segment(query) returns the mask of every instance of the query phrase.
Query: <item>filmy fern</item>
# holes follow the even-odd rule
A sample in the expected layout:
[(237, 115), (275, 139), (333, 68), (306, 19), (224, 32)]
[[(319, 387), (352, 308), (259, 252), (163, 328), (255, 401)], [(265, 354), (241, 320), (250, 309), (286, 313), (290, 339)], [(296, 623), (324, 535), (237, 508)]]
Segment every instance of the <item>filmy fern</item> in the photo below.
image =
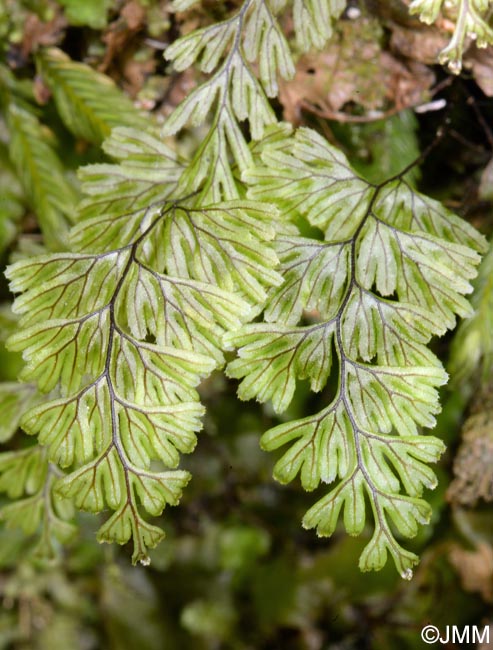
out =
[[(148, 523), (139, 511), (140, 504), (150, 515), (159, 515), (166, 503), (175, 504), (190, 476), (182, 470), (167, 471), (177, 466), (180, 453), (192, 451), (203, 411), (194, 387), (222, 360), (221, 335), (250, 316), (251, 308), (246, 298), (263, 296), (265, 287), (281, 280), (269, 267), (277, 262), (266, 243), (274, 235), (269, 223), (275, 211), (243, 200), (195, 208), (191, 199), (166, 199), (174, 188), (172, 171), (169, 182), (154, 182), (155, 204), (147, 200), (145, 209), (136, 201), (138, 180), (127, 183), (127, 195), (94, 183), (90, 210), (87, 202), (81, 207), (81, 221), (71, 232), (73, 252), (19, 261), (8, 271), (13, 291), (24, 293), (16, 302), (16, 311), (22, 314), (23, 331), (10, 338), (10, 349), (23, 350), (26, 364), (22, 379), (36, 382), (42, 393), (58, 389), (59, 393), (28, 412), (22, 423), (28, 433), (37, 434), (51, 461), (70, 471), (57, 484), (58, 494), (74, 502), (77, 508), (98, 512), (109, 506), (115, 512), (99, 531), (99, 540), (122, 542), (134, 538), (134, 560), (147, 561), (146, 548), (154, 546), (163, 536), (161, 529)], [(142, 146), (133, 164), (128, 160), (111, 170), (118, 177), (138, 164), (152, 141), (150, 136), (140, 136), (135, 132), (117, 131), (109, 146), (130, 149), (140, 139)], [(166, 165), (173, 167), (174, 154), (157, 141), (154, 146)], [(103, 202), (111, 225), (91, 211)], [(112, 172), (106, 166), (91, 169), (100, 179)], [(94, 186), (103, 188), (103, 196), (97, 196)], [(141, 183), (145, 191), (150, 185), (148, 178)]]
[[(305, 515), (304, 524), (326, 536), (334, 532), (341, 510), (348, 533), (362, 533), (369, 504), (376, 529), (360, 560), (361, 569), (380, 569), (390, 552), (401, 575), (409, 578), (416, 556), (401, 547), (395, 535), (412, 536), (429, 517), (429, 507), (420, 494), (436, 482), (428, 463), (437, 459), (444, 446), (436, 438), (421, 435), (420, 427), (432, 427), (438, 407), (437, 389), (447, 378), (439, 361), (426, 346), (432, 336), (454, 326), (456, 316), (471, 313), (466, 299), (484, 241), (475, 231), (436, 202), (417, 194), (400, 175), (376, 186), (358, 177), (343, 156), (314, 132), (303, 128), (294, 137), (288, 125), (279, 125), (267, 98), (277, 95), (277, 74), (288, 78), (294, 71), (293, 58), (279, 22), (280, 14), (291, 4), (298, 49), (323, 46), (345, 4), (336, 0), (246, 0), (228, 20), (195, 31), (172, 44), (165, 55), (179, 71), (195, 63), (208, 77), (186, 98), (165, 123), (163, 131), (116, 128), (103, 147), (116, 162), (89, 166), (80, 172), (85, 196), (70, 234), (69, 251), (16, 261), (8, 271), (21, 329), (8, 340), (11, 350), (22, 351), (26, 363), (21, 378), (44, 394), (22, 417), (22, 427), (42, 444), (22, 456), (5, 456), (0, 475), (29, 463), (29, 454), (46, 464), (37, 476), (49, 477), (50, 492), (85, 511), (113, 511), (98, 532), (99, 541), (134, 542), (134, 561), (148, 562), (147, 550), (161, 540), (164, 532), (148, 518), (160, 515), (166, 504), (176, 504), (190, 476), (178, 468), (181, 454), (193, 451), (203, 411), (196, 388), (202, 378), (224, 363), (224, 350), (239, 347), (238, 358), (228, 365), (228, 375), (242, 379), (239, 396), (271, 401), (278, 412), (286, 410), (299, 379), (309, 379), (313, 390), (320, 391), (335, 376), (336, 393), (321, 413), (273, 428), (261, 440), (267, 450), (293, 443), (275, 467), (276, 478), (287, 483), (300, 471), (303, 486), (311, 491), (321, 483), (338, 483)], [(182, 160), (161, 138), (204, 123), (206, 135), (191, 161)], [(62, 66), (64, 85), (76, 87), (88, 106), (95, 106), (81, 70), (49, 52), (39, 56), (42, 65)], [(93, 130), (87, 114), (78, 126), (70, 116), (71, 93), (52, 84), (61, 115), (74, 133), (89, 138)], [(323, 233), (324, 240), (301, 237), (296, 226), (303, 218)], [(26, 479), (19, 491), (35, 496), (42, 481)], [(64, 539), (66, 516), (58, 512), (55, 539)], [(176, 11), (194, 4), (177, 0)], [(251, 324), (262, 312), (264, 322)]]
[[(263, 436), (262, 446), (269, 451), (292, 443), (275, 467), (275, 477), (285, 484), (299, 472), (306, 490), (339, 480), (334, 488), (306, 513), (303, 526), (316, 529), (321, 536), (333, 534), (342, 509), (347, 532), (357, 536), (364, 529), (368, 499), (376, 529), (359, 562), (363, 570), (382, 568), (389, 551), (400, 573), (406, 578), (417, 558), (398, 544), (393, 530), (407, 537), (415, 536), (418, 524), (430, 520), (430, 506), (421, 498), (422, 491), (435, 485), (434, 473), (425, 464), (437, 459), (444, 447), (439, 439), (419, 435), (419, 426), (433, 427), (438, 406), (437, 388), (447, 380), (445, 371), (426, 345), (431, 336), (454, 326), (456, 313), (465, 317), (472, 310), (461, 294), (471, 291), (468, 280), (474, 276), (483, 240), (470, 226), (444, 209), (441, 205), (416, 193), (400, 176), (375, 186), (356, 176), (343, 156), (312, 131), (300, 128), (293, 143), (283, 147), (265, 148), (261, 157), (262, 165), (245, 175), (252, 199), (274, 198), (281, 212), (295, 216), (301, 213), (325, 234), (324, 242), (297, 237), (280, 237), (276, 244), (285, 283), (269, 294), (264, 323), (249, 325), (227, 339), (240, 347), (238, 359), (229, 364), (228, 375), (243, 379), (238, 392), (241, 398), (271, 399), (276, 410), (282, 413), (291, 401), (297, 379), (309, 379), (314, 392), (325, 387), (334, 360), (339, 364), (337, 394), (321, 413), (275, 427)], [(317, 314), (314, 323), (298, 325), (305, 312)]]

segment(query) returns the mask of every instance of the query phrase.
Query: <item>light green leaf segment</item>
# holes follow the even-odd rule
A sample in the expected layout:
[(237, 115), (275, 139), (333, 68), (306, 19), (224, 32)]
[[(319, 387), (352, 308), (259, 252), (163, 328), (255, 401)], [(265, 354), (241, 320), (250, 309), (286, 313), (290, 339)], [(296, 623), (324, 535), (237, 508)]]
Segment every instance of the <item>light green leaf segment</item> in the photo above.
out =
[[(134, 544), (133, 561), (148, 562), (147, 551), (161, 540), (165, 532), (151, 519), (178, 501), (190, 475), (178, 467), (181, 454), (193, 451), (203, 412), (196, 386), (224, 361), (224, 350), (239, 347), (239, 357), (228, 366), (229, 375), (242, 379), (239, 397), (269, 400), (280, 413), (289, 405), (298, 380), (309, 379), (315, 392), (334, 382), (336, 395), (319, 414), (273, 428), (261, 440), (267, 450), (289, 445), (274, 474), (283, 483), (299, 474), (306, 490), (333, 483), (331, 490), (307, 513), (303, 524), (326, 536), (333, 532), (341, 512), (349, 534), (361, 534), (370, 511), (376, 529), (360, 560), (362, 569), (381, 569), (389, 552), (403, 576), (408, 577), (417, 557), (402, 548), (395, 535), (412, 536), (429, 517), (429, 507), (420, 494), (436, 480), (427, 463), (436, 460), (444, 447), (438, 439), (421, 435), (421, 427), (432, 427), (438, 407), (437, 390), (447, 375), (426, 345), (432, 336), (454, 326), (456, 316), (471, 313), (466, 299), (484, 241), (474, 230), (437, 203), (414, 192), (401, 176), (374, 186), (355, 175), (343, 156), (311, 130), (302, 129), (293, 137), (288, 126), (278, 124), (267, 97), (276, 96), (278, 75), (288, 77), (294, 73), (293, 57), (278, 20), (284, 10), (291, 10), (299, 50), (323, 46), (345, 4), (339, 0), (246, 0), (228, 20), (195, 31), (172, 44), (165, 55), (179, 71), (196, 64), (207, 77), (174, 111), (159, 134), (152, 123), (145, 129), (115, 128), (103, 148), (115, 162), (88, 166), (80, 172), (85, 197), (76, 213), (67, 251), (19, 260), (8, 268), (20, 328), (9, 340), (9, 349), (22, 352), (26, 364), (20, 378), (30, 386), (36, 403), (27, 405), (20, 425), (40, 443), (21, 454), (0, 456), (0, 489), (6, 489), (13, 472), (25, 476), (13, 497), (25, 496), (3, 516), (33, 530), (46, 515), (55, 525), (55, 542), (69, 538), (67, 505), (108, 516), (97, 534), (100, 541)], [(87, 72), (63, 60), (51, 50), (39, 57), (63, 119), (76, 135), (96, 140), (105, 114), (85, 81)], [(200, 128), (203, 139), (191, 160), (186, 162), (162, 139), (188, 126)], [(324, 239), (301, 238), (295, 225), (305, 218), (323, 233)], [(83, 113), (77, 126), (71, 116), (82, 101)], [(172, 6), (183, 11), (194, 3), (179, 0)], [(44, 483), (49, 501), (35, 501)]]
[(280, 212), (289, 217), (304, 216), (324, 233), (324, 240), (280, 236), (275, 243), (285, 283), (270, 290), (262, 324), (246, 325), (241, 332), (226, 336), (228, 343), (240, 346), (238, 359), (228, 365), (229, 376), (242, 379), (238, 395), (244, 399), (271, 400), (278, 413), (284, 411), (292, 399), (297, 380), (308, 379), (314, 392), (325, 387), (333, 364), (336, 368), (336, 395), (321, 412), (271, 429), (262, 438), (263, 449), (287, 448), (275, 467), (275, 478), (286, 484), (299, 473), (305, 490), (315, 490), (321, 483), (334, 485), (306, 514), (302, 524), (324, 536), (334, 533), (340, 514), (349, 535), (362, 534), (369, 512), (374, 522), (374, 532), (360, 559), (361, 570), (381, 569), (390, 553), (402, 577), (410, 577), (418, 557), (401, 547), (396, 536), (413, 537), (419, 524), (430, 520), (430, 507), (422, 497), (423, 489), (435, 487), (435, 475), (426, 464), (437, 460), (444, 447), (439, 439), (421, 434), (421, 427), (433, 427), (439, 406), (437, 390), (448, 378), (440, 362), (426, 346), (432, 335), (440, 335), (455, 325), (455, 315), (468, 316), (472, 310), (462, 294), (468, 293), (485, 242), (471, 227), (437, 203), (415, 192), (401, 176), (375, 186), (356, 176), (342, 154), (309, 129), (299, 129), (293, 142), (264, 148), (258, 166), (244, 175), (252, 200), (275, 200)]

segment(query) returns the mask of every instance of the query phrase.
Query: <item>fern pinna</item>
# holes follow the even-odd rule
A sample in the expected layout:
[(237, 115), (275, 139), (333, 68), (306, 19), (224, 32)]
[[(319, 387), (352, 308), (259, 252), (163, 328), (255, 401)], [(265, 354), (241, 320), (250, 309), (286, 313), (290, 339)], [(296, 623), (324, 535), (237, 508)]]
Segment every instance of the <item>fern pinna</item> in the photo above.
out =
[[(289, 406), (297, 380), (310, 379), (312, 391), (319, 391), (336, 376), (335, 396), (320, 413), (275, 427), (263, 435), (262, 446), (269, 450), (290, 445), (276, 465), (275, 478), (288, 483), (299, 471), (304, 489), (313, 490), (322, 482), (336, 485), (306, 513), (303, 524), (323, 535), (332, 535), (342, 511), (345, 529), (354, 536), (363, 532), (369, 507), (375, 530), (359, 561), (362, 570), (382, 568), (389, 552), (402, 576), (409, 577), (417, 556), (402, 548), (396, 536), (411, 537), (431, 513), (421, 491), (436, 484), (428, 463), (436, 460), (444, 447), (438, 439), (421, 434), (421, 427), (432, 427), (438, 407), (437, 388), (447, 380), (444, 369), (426, 344), (471, 311), (465, 298), (485, 243), (479, 234), (436, 202), (417, 193), (401, 175), (375, 186), (356, 175), (343, 155), (313, 131), (279, 124), (267, 98), (277, 95), (277, 74), (288, 77), (294, 73), (293, 57), (277, 18), (291, 5), (297, 48), (323, 47), (345, 4), (335, 0), (246, 0), (229, 19), (195, 31), (172, 44), (165, 55), (179, 71), (195, 63), (208, 76), (168, 118), (160, 135), (151, 123), (145, 131), (116, 127), (103, 147), (116, 163), (92, 165), (80, 171), (85, 195), (64, 251), (19, 260), (8, 269), (20, 330), (9, 338), (10, 349), (22, 351), (26, 364), (21, 377), (30, 387), (21, 426), (40, 441), (31, 453), (38, 455), (29, 467), (51, 477), (49, 503), (29, 510), (29, 496), (39, 492), (40, 481), (29, 481), (29, 471), (14, 497), (26, 497), (2, 510), (4, 518), (15, 524), (27, 517), (33, 530), (54, 504), (66, 503), (90, 512), (113, 511), (98, 532), (99, 541), (134, 542), (134, 561), (148, 562), (147, 550), (160, 542), (164, 531), (148, 520), (178, 500), (190, 476), (178, 467), (181, 454), (193, 451), (203, 412), (196, 389), (201, 380), (224, 363), (224, 350), (238, 348), (238, 357), (227, 365), (227, 375), (240, 379), (239, 397), (271, 401), (279, 414)], [(80, 105), (88, 107), (77, 133), (102, 133), (91, 122), (104, 111), (91, 95), (82, 70), (54, 53), (40, 65), (48, 77), (73, 83)], [(184, 160), (162, 140), (188, 126), (203, 128), (204, 138), (191, 160)], [(0, 463), (3, 476), (22, 467), (23, 457), (12, 451)], [(70, 509), (58, 512), (53, 536), (64, 542)], [(321, 234), (319, 238), (302, 237), (298, 230), (304, 219)], [(61, 115), (68, 115), (69, 93), (57, 92)], [(175, 10), (192, 6), (192, 1), (176, 0)], [(247, 121), (250, 140), (240, 122)]]

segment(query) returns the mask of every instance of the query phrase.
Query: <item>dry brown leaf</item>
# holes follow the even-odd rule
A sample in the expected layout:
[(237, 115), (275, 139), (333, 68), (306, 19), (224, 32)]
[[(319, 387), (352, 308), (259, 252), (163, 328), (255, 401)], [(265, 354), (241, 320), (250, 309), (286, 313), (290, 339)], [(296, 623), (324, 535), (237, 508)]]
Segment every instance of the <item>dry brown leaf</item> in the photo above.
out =
[(32, 13), (28, 14), (23, 27), (23, 36), (20, 49), (23, 57), (27, 59), (30, 54), (35, 51), (41, 46), (49, 46), (58, 45), (61, 41), (63, 37), (65, 28), (67, 27), (67, 22), (61, 11), (57, 11), (53, 19), (47, 22), (42, 21), (36, 14)]
[(472, 413), (464, 424), (462, 434), (462, 441), (454, 461), (454, 478), (447, 491), (447, 499), (451, 502), (456, 504), (472, 506), (480, 499), (493, 502), (493, 390), (490, 388), (479, 393), (472, 407)]
[(178, 74), (171, 79), (166, 95), (166, 99), (160, 111), (165, 116), (169, 116), (176, 106), (178, 106), (184, 98), (188, 96), (192, 90), (197, 86), (197, 75), (196, 71), (190, 68), (179, 74)]
[(398, 110), (408, 107), (415, 106), (429, 99), (428, 92), (435, 81), (435, 75), (428, 67), (417, 61), (410, 61), (406, 63), (401, 62), (389, 53), (383, 52), (381, 56), (381, 64), (384, 68), (386, 72), (386, 78), (388, 82), (387, 91), (387, 98), (394, 107)]
[(147, 77), (155, 71), (156, 62), (153, 56), (136, 58), (136, 53), (140, 46), (139, 33), (144, 28), (146, 19), (146, 9), (136, 0), (130, 0), (123, 7), (118, 18), (109, 25), (102, 38), (106, 45), (105, 55), (99, 67), (100, 71), (104, 72), (114, 79), (117, 83), (122, 85), (124, 90), (134, 99), (142, 88)]
[(458, 546), (454, 546), (449, 553), (449, 559), (460, 577), (462, 585), (465, 591), (481, 594), (482, 598), (488, 602), (493, 602), (493, 549), (489, 544), (483, 543), (479, 543), (474, 551), (468, 551)]
[(474, 48), (468, 55), (465, 60), (464, 67), (471, 67), (474, 78), (476, 82), (486, 96), (493, 97), (493, 48), (482, 49)]
[(34, 97), (37, 103), (41, 105), (45, 105), (50, 99), (52, 95), (51, 91), (44, 81), (41, 75), (36, 75), (34, 79), (33, 87), (33, 91)]
[(437, 63), (437, 57), (440, 52), (448, 43), (450, 39), (450, 35), (445, 34), (437, 28), (433, 27), (422, 29), (411, 29), (398, 25), (393, 25), (390, 43), (392, 52), (402, 57), (428, 65), (433, 65)]
[[(107, 45), (104, 58), (99, 68), (101, 72), (106, 72), (122, 54), (125, 54), (131, 42), (141, 27), (145, 16), (145, 10), (138, 2), (132, 0), (124, 6), (118, 18), (110, 24), (102, 37), (103, 42)], [(130, 17), (128, 21), (126, 16)], [(132, 48), (133, 52), (136, 49)]]
[(146, 12), (144, 7), (136, 0), (132, 0), (126, 4), (121, 11), (121, 15), (126, 22), (129, 30), (134, 31), (138, 30), (144, 24), (146, 16)]
[(123, 86), (125, 90), (132, 98), (136, 97), (138, 93), (142, 88), (149, 75), (153, 74), (156, 68), (156, 62), (154, 58), (150, 58), (144, 61), (136, 60), (132, 57), (128, 57), (124, 61), (122, 69), (123, 79)]
[(435, 81), (431, 70), (419, 62), (412, 61), (407, 64), (398, 60), (389, 52), (381, 50), (378, 24), (374, 20), (362, 18), (356, 21), (342, 23), (338, 40), (334, 40), (321, 52), (304, 55), (299, 61), (294, 79), (280, 84), (280, 100), (284, 108), (284, 118), (295, 123), (300, 123), (302, 109), (310, 110), (310, 106), (317, 107), (329, 117), (335, 114), (349, 104), (355, 104), (369, 112), (392, 110), (396, 111), (418, 104), (427, 99), (426, 93)]

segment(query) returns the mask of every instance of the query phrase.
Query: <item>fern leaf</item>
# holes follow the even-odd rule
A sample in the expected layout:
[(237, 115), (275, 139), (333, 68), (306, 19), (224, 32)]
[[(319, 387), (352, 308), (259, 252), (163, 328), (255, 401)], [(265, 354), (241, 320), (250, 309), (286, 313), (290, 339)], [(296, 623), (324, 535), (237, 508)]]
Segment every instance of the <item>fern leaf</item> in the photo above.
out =
[[(113, 283), (107, 283), (94, 259), (75, 259), (75, 273), (63, 275), (67, 285), (80, 279), (79, 261), (86, 264), (86, 289), (89, 302), (73, 308), (76, 317), (57, 318), (65, 305), (58, 300), (59, 286), (56, 281), (46, 285), (47, 306), (43, 311), (56, 317), (41, 325), (35, 325), (12, 337), (10, 345), (14, 349), (24, 349), (27, 365), (23, 375), (37, 381), (40, 390), (50, 390), (60, 381), (64, 397), (46, 402), (28, 413), (23, 420), (23, 427), (28, 433), (39, 434), (39, 442), (47, 447), (49, 459), (63, 467), (76, 467), (58, 486), (58, 493), (73, 499), (78, 507), (96, 512), (108, 507), (117, 511), (125, 525), (105, 527), (101, 537), (124, 544), (131, 532), (136, 550), (135, 560), (145, 560), (138, 497), (142, 507), (152, 515), (159, 514), (170, 496), (189, 481), (185, 472), (162, 473), (149, 470), (151, 458), (168, 464), (177, 457), (168, 448), (175, 445), (182, 451), (191, 451), (195, 443), (194, 432), (200, 428), (198, 417), (202, 412), (193, 387), (214, 365), (209, 358), (196, 354), (191, 358), (182, 352), (137, 340), (124, 330), (125, 317), (122, 313), (122, 301), (118, 299), (119, 287), (124, 293), (129, 254), (123, 268), (115, 273)], [(39, 277), (39, 262), (33, 270), (26, 261), (16, 267), (24, 276), (23, 286), (38, 287), (29, 283), (29, 278)], [(44, 259), (41, 265), (52, 276), (67, 265), (66, 258)], [(191, 401), (177, 404), (177, 390), (181, 398), (185, 392)], [(157, 303), (165, 297), (156, 294), (152, 298)], [(181, 424), (178, 413), (184, 410)], [(94, 264), (93, 274), (89, 270), (89, 264)], [(161, 404), (174, 407), (171, 412)], [(90, 311), (79, 315), (83, 307)], [(151, 498), (153, 492), (161, 499)]]
[(61, 249), (66, 247), (66, 236), (69, 224), (73, 221), (76, 199), (76, 193), (65, 177), (62, 165), (47, 135), (49, 131), (43, 127), (32, 113), (13, 103), (8, 107), (7, 118), (10, 134), (9, 153), (31, 208), (36, 213), (47, 246), (52, 249)]
[(0, 191), (2, 198), (0, 202), (0, 255), (15, 238), (18, 228), (18, 224), (25, 212), (24, 198), (21, 186), (10, 161), (7, 146), (0, 142)]
[(271, 325), (250, 325), (245, 335), (236, 335), (233, 340), (235, 345), (241, 346), (241, 357), (228, 365), (228, 375), (237, 378), (246, 377), (241, 384), (238, 393), (241, 399), (250, 399), (255, 396), (261, 401), (272, 400), (274, 408), (278, 413), (284, 411), (291, 401), (295, 389), (296, 379), (310, 379), (312, 390), (319, 391), (326, 383), (331, 367), (331, 348), (335, 328), (333, 322), (329, 321), (322, 326), (300, 327), (296, 328), (282, 327), (278, 329)]
[(211, 112), (213, 116), (212, 127), (182, 179), (181, 192), (194, 192), (207, 181), (203, 194), (207, 197), (210, 184), (214, 184), (210, 199), (217, 201), (222, 198), (233, 199), (239, 196), (228, 159), (231, 151), (240, 170), (245, 171), (252, 163), (251, 155), (246, 140), (239, 127), (238, 121), (249, 117), (252, 134), (256, 137), (261, 137), (266, 127), (275, 123), (275, 116), (257, 80), (239, 55), (232, 51), (231, 57), (212, 78), (200, 86), (185, 99), (169, 118), (163, 128), (164, 135), (173, 135), (187, 125), (197, 126), (204, 123)]
[[(245, 0), (238, 11), (229, 19), (192, 32), (174, 42), (166, 51), (166, 58), (173, 61), (178, 70), (186, 69), (197, 61), (202, 72), (210, 73), (227, 54), (228, 48), (239, 49), (240, 41), (244, 55), (249, 62), (258, 61), (260, 77), (268, 95), (274, 97), (277, 93), (276, 75), (280, 74), (284, 78), (290, 78), (294, 73), (294, 65), (288, 44), (278, 22), (277, 15), (286, 8), (287, 4), (293, 4), (293, 18), (298, 47), (304, 51), (314, 48), (321, 49), (332, 35), (332, 27), (334, 20), (340, 16), (346, 5), (345, 0), (294, 0), (294, 2), (257, 0)], [(175, 10), (184, 10), (193, 4), (188, 0), (181, 1), (173, 5)]]
[[(114, 133), (107, 146), (122, 164), (89, 167), (84, 177), (91, 196), (82, 207), (79, 222), (70, 233), (76, 251), (18, 261), (8, 270), (12, 290), (19, 294), (13, 309), (21, 315), (20, 330), (9, 338), (9, 348), (23, 352), (26, 365), (21, 377), (36, 383), (41, 392), (59, 391), (24, 414), (22, 426), (30, 434), (37, 435), (50, 461), (68, 472), (54, 484), (55, 492), (81, 509), (96, 512), (109, 508), (115, 512), (99, 531), (99, 540), (125, 543), (131, 537), (134, 543), (134, 561), (147, 561), (146, 548), (156, 544), (165, 533), (145, 519), (160, 515), (166, 504), (176, 504), (190, 476), (177, 468), (181, 454), (193, 451), (203, 412), (195, 387), (213, 368), (223, 363), (223, 333), (237, 328), (260, 309), (269, 288), (282, 280), (272, 269), (278, 262), (269, 242), (274, 235), (275, 209), (242, 200), (208, 206), (194, 202), (194, 196), (179, 203), (165, 198), (175, 188), (182, 168), (172, 153), (151, 136), (120, 129)], [(171, 174), (168, 188), (158, 174), (146, 175), (157, 159)], [(109, 215), (107, 219), (96, 216), (101, 208)], [(110, 180), (116, 176), (118, 189)]]
[[(165, 225), (164, 240), (167, 244), (166, 266), (173, 275), (192, 278), (201, 277), (225, 290), (238, 292), (254, 304), (263, 304), (267, 296), (265, 287), (282, 284), (282, 277), (270, 268), (277, 266), (278, 260), (273, 250), (258, 251), (257, 238), (260, 233), (264, 240), (272, 240), (275, 234), (272, 224), (272, 210), (267, 206), (249, 203), (230, 202), (203, 206), (197, 209), (176, 211), (174, 218)], [(256, 237), (251, 234), (255, 229)]]
[(52, 558), (56, 556), (58, 545), (69, 543), (77, 531), (72, 521), (74, 513), (72, 503), (60, 499), (54, 492), (54, 486), (59, 472), (47, 459), (46, 451), (37, 445), (21, 451), (7, 452), (0, 455), (0, 491), (5, 492), (14, 501), (0, 508), (0, 518), (9, 527), (20, 527), (27, 536), (38, 535), (38, 541), (32, 552), (39, 557)]
[[(250, 185), (249, 198), (275, 200), (281, 211), (294, 219), (304, 214), (311, 224), (324, 230), (325, 241), (313, 241), (300, 237), (280, 237), (276, 246), (286, 283), (270, 290), (265, 311), (265, 324), (245, 325), (240, 332), (226, 335), (226, 343), (239, 346), (238, 358), (228, 365), (228, 375), (240, 379), (239, 397), (272, 400), (274, 408), (281, 413), (290, 403), (298, 379), (310, 379), (312, 390), (319, 391), (326, 385), (333, 363), (337, 364), (339, 378), (336, 396), (321, 413), (294, 422), (281, 424), (263, 435), (262, 445), (267, 451), (290, 445), (275, 467), (275, 476), (282, 482), (290, 481), (300, 472), (303, 487), (312, 491), (321, 483), (336, 483), (332, 490), (308, 511), (302, 523), (308, 528), (316, 528), (320, 535), (332, 535), (341, 514), (348, 534), (358, 535), (363, 531), (368, 501), (375, 524), (375, 533), (359, 560), (362, 570), (382, 568), (389, 552), (402, 576), (409, 577), (417, 558), (400, 546), (394, 533), (412, 538), (419, 524), (429, 520), (430, 508), (421, 497), (423, 489), (435, 486), (434, 474), (426, 464), (437, 459), (444, 447), (437, 438), (419, 435), (421, 427), (433, 427), (439, 407), (437, 390), (448, 378), (439, 361), (426, 346), (432, 335), (441, 334), (455, 324), (455, 315), (467, 316), (472, 310), (462, 295), (469, 292), (485, 240), (470, 227), (437, 203), (416, 193), (400, 176), (375, 186), (356, 176), (342, 155), (311, 130), (300, 129), (291, 143), (263, 148), (260, 165), (243, 175)], [(316, 321), (310, 325), (297, 325), (305, 313)]]
[(52, 91), (59, 115), (69, 130), (77, 136), (94, 143), (99, 144), (109, 135), (112, 128), (119, 126), (125, 126), (146, 129), (149, 121), (135, 108), (130, 100), (118, 89), (110, 78), (97, 72), (85, 64), (71, 61), (69, 57), (57, 48), (49, 48), (40, 52), (37, 58), (39, 68), (45, 82)]
[(266, 92), (270, 96), (276, 96), (277, 90), (276, 74), (288, 79), (294, 75), (294, 65), (287, 42), (275, 16), (268, 3), (262, 0), (247, 0), (231, 18), (221, 22), (192, 32), (174, 42), (167, 50), (165, 55), (168, 60), (173, 61), (176, 70), (183, 70), (197, 63), (201, 72), (210, 73), (217, 68), (222, 59), (226, 59), (222, 74), (226, 77), (231, 73), (230, 67), (235, 57), (251, 62), (259, 61), (259, 75)]

